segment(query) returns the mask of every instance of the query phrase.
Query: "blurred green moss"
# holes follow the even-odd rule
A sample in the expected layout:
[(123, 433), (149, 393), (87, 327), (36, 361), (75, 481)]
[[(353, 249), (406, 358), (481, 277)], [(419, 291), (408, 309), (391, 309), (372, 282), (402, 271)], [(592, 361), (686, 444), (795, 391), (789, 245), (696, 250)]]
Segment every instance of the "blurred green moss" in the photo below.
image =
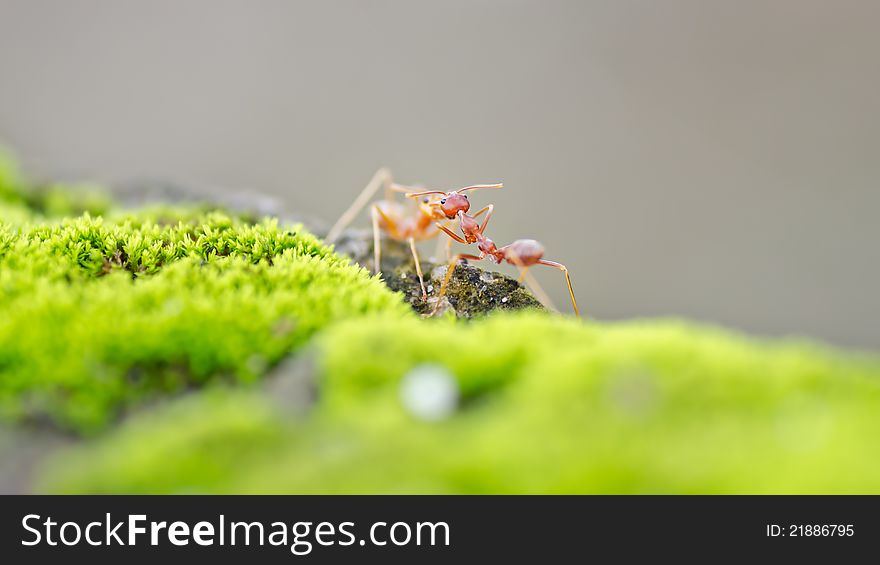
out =
[[(498, 315), (470, 324), (382, 318), (338, 323), (319, 337), (319, 402), (307, 418), (293, 418), (271, 399), (227, 390), (221, 398), (194, 398), (135, 419), (94, 445), (70, 452), (47, 466), (41, 488), (53, 492), (217, 492), (658, 493), (880, 492), (879, 456), (874, 443), (880, 428), (880, 363), (875, 359), (842, 353), (808, 342), (762, 342), (714, 328), (674, 320), (592, 325), (534, 313)], [(437, 423), (420, 420), (401, 402), (400, 379), (426, 364), (445, 368), (459, 385), (463, 398), (453, 416)], [(246, 447), (250, 433), (262, 447), (228, 466), (229, 446), (222, 442), (229, 420), (249, 430), (233, 440)], [(201, 427), (184, 424), (202, 419)]]
[(0, 221), (8, 223), (20, 223), (85, 214), (98, 215), (107, 213), (112, 208), (112, 200), (101, 186), (91, 183), (54, 183), (40, 184), (31, 182), (25, 178), (12, 154), (0, 146)]
[(11, 202), (15, 203), (23, 201), (22, 188), (24, 184), (19, 168), (18, 164), (9, 152), (0, 147), (0, 202)]

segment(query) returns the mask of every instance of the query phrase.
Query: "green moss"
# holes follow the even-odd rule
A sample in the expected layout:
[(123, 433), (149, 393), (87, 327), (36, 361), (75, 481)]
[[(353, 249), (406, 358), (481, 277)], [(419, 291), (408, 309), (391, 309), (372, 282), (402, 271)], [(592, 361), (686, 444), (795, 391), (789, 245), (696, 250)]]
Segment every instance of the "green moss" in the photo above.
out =
[(410, 314), (400, 299), (378, 281), (336, 254), (299, 226), (281, 226), (274, 220), (261, 221), (198, 207), (161, 206), (135, 211), (110, 210), (109, 200), (95, 187), (54, 185), (37, 186), (27, 182), (7, 154), (0, 153), (0, 313), (0, 421), (45, 421), (80, 433), (99, 430), (128, 408), (212, 382), (252, 382), (323, 327), (335, 321), (381, 312), (400, 317)]
[[(231, 478), (246, 468), (260, 461), (267, 462), (273, 458), (275, 449), (289, 439), (286, 435), (291, 431), (285, 421), (269, 403), (254, 393), (223, 388), (214, 388), (198, 394), (189, 395), (153, 413), (147, 413), (124, 426), (114, 437), (122, 449), (92, 451), (90, 455), (97, 458), (88, 464), (112, 477), (126, 477), (131, 492), (165, 492), (184, 493), (211, 490), (223, 491)], [(167, 457), (162, 467), (161, 476), (155, 475), (157, 457)], [(84, 469), (85, 461), (74, 462), (80, 472)]]
[[(285, 416), (268, 395), (262, 399), (231, 392), (222, 403), (195, 400), (136, 419), (95, 445), (68, 453), (48, 466), (40, 488), (54, 492), (468, 492), (880, 492), (879, 457), (874, 446), (880, 427), (880, 362), (801, 342), (765, 343), (713, 328), (674, 321), (586, 324), (537, 313), (493, 316), (471, 324), (386, 318), (337, 324), (320, 335), (320, 403), (305, 420)], [(415, 419), (399, 400), (402, 376), (427, 363), (446, 368), (462, 390), (462, 402), (453, 417), (433, 423)], [(228, 450), (223, 441), (226, 420), (245, 418), (255, 413), (246, 432), (264, 445), (227, 467)], [(191, 432), (182, 423), (200, 418), (206, 423)], [(247, 437), (235, 436), (235, 441), (247, 446)]]
[(334, 321), (382, 311), (405, 315), (407, 311), (399, 299), (364, 271), (353, 267), (299, 227), (281, 228), (274, 220), (251, 225), (216, 212), (166, 225), (124, 217), (116, 222), (85, 216), (56, 223), (0, 227), (0, 350), (0, 415), (5, 419), (45, 419), (82, 432), (101, 427), (127, 406), (212, 381), (252, 381), (321, 328)]

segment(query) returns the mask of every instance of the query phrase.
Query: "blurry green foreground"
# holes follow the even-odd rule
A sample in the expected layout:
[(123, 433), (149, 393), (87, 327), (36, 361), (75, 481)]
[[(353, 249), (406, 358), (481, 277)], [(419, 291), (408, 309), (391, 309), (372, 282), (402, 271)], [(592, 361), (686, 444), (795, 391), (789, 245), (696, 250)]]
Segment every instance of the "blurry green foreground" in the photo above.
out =
[[(411, 320), (366, 320), (338, 325), (321, 336), (317, 405), (297, 419), (269, 394), (228, 390), (199, 393), (136, 418), (96, 443), (65, 455), (46, 468), (42, 490), (68, 492), (200, 492), (589, 493), (880, 492), (878, 438), (880, 401), (878, 364), (863, 362), (808, 344), (764, 344), (712, 329), (674, 321), (585, 325), (545, 315), (501, 315), (467, 326)], [(401, 377), (424, 369), (426, 363), (444, 367), (459, 385), (461, 396), (457, 409), (445, 419), (427, 422), (402, 399)]]
[(584, 322), (539, 312), (497, 314), (471, 322), (420, 319), (375, 278), (336, 255), (299, 227), (191, 209), (123, 212), (73, 200), (55, 187), (51, 193), (28, 191), (9, 163), (0, 165), (0, 419), (15, 430), (38, 427), (72, 438), (67, 448), (46, 454), (34, 470), (31, 489), (39, 492), (488, 493), (880, 493), (880, 360), (807, 342), (759, 340), (683, 321)]

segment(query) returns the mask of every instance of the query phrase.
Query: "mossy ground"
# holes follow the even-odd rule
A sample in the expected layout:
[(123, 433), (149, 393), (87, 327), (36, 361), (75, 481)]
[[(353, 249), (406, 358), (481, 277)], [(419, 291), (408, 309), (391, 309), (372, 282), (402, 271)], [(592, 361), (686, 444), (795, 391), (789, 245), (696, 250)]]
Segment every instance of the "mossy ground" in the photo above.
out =
[[(39, 487), (50, 492), (264, 492), (525, 493), (880, 492), (877, 411), (880, 407), (879, 364), (805, 343), (765, 344), (717, 329), (673, 320), (590, 325), (538, 314), (502, 314), (471, 324), (380, 318), (336, 324), (318, 337), (317, 403), (308, 413), (288, 412), (273, 394), (228, 390), (194, 396), (131, 420), (94, 444), (66, 453), (47, 466)], [(456, 382), (462, 398), (454, 414), (440, 422), (421, 419), (401, 402), (401, 380), (427, 366), (443, 368)]]
[[(803, 341), (765, 341), (683, 321), (583, 322), (540, 311), (500, 312), (474, 320), (422, 319), (380, 281), (327, 248), (301, 228), (191, 208), (122, 212), (55, 187), (57, 204), (43, 206), (8, 165), (0, 163), (0, 412), (7, 429), (20, 430), (29, 422), (73, 436), (68, 446), (36, 462), (26, 488), (40, 492), (831, 492), (880, 492), (880, 453), (875, 446), (880, 427), (880, 360)], [(428, 418), (402, 398), (403, 385), (424, 372), (446, 375), (459, 400), (443, 418)], [(309, 391), (307, 403), (284, 396), (303, 387)]]
[[(448, 268), (446, 261), (439, 263), (422, 259), (420, 263), (428, 295), (427, 300), (423, 298), (414, 259), (407, 244), (384, 237), (381, 243), (381, 270), (384, 281), (389, 288), (401, 294), (404, 300), (419, 314), (425, 316), (448, 314), (465, 319), (482, 316), (491, 312), (503, 310), (544, 309), (541, 303), (518, 281), (503, 274), (478, 268), (465, 262), (456, 266), (444, 297), (439, 298), (439, 290)], [(348, 230), (337, 243), (336, 249), (348, 256), (356, 263), (370, 270), (374, 269), (373, 238), (371, 231)]]
[(281, 226), (271, 219), (254, 224), (219, 212), (167, 209), (93, 217), (87, 212), (77, 217), (56, 219), (10, 190), (0, 214), (0, 289), (0, 417), (6, 420), (44, 421), (81, 433), (99, 430), (131, 406), (212, 382), (252, 382), (331, 322), (377, 312), (409, 314), (403, 302), (374, 278), (336, 254), (298, 226)]

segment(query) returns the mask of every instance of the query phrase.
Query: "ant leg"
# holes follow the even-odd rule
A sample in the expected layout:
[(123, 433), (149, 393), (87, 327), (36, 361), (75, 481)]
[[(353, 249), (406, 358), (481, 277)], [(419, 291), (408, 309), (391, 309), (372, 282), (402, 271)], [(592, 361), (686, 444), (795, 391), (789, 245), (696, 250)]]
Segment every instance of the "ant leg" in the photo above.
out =
[[(399, 184), (395, 182), (392, 182), (388, 185), (387, 190), (400, 193), (404, 193), (408, 196), (414, 196), (419, 195), (427, 190), (424, 186), (416, 185), (405, 185)], [(437, 193), (441, 193), (438, 190)]]
[(403, 239), (398, 229), (397, 222), (386, 214), (381, 208), (380, 206), (374, 204), (373, 208), (385, 223), (385, 227), (391, 238), (399, 241)]
[(444, 226), (443, 226), (438, 223), (437, 222), (436, 226), (450, 237), (456, 241), (462, 244), (467, 245), (467, 241), (456, 234)]
[(402, 193), (408, 196), (412, 193), (424, 190), (424, 188), (420, 186), (401, 185), (393, 181), (389, 175), (384, 184), (385, 200), (393, 202), (395, 193)]
[(488, 212), (485, 219), (480, 227), (480, 233), (484, 232), (488, 224), (494, 210), (494, 205), (490, 204), (479, 211), (472, 216), (474, 219), (484, 213)]
[(385, 223), (385, 227), (388, 233), (391, 238), (399, 241), (402, 239), (396, 222), (384, 212), (378, 204), (374, 204), (371, 209), (371, 214), (373, 225), (374, 247), (374, 273), (378, 275), (381, 271), (381, 244), (379, 220), (381, 218)]
[(422, 294), (423, 300), (427, 301), (427, 292), (425, 286), (423, 275), (421, 268), (416, 246), (416, 240), (411, 236), (408, 240), (415, 264), (416, 270), (418, 277)]
[[(448, 238), (438, 239), (435, 249), (431, 258), (432, 262), (439, 262), (441, 257), (445, 257), (445, 261), (449, 261), (451, 258), (451, 252), (452, 240)], [(432, 239), (441, 233), (441, 230), (438, 228), (423, 239)]]
[(522, 272), (521, 278), (525, 280), (525, 284), (538, 299), (541, 303), (551, 311), (559, 313), (558, 309), (548, 294), (544, 291), (542, 287), (531, 273), (527, 269)]
[(478, 260), (482, 260), (485, 256), (482, 252), (480, 256), (465, 254), (458, 254), (452, 257), (448, 264), (446, 274), (442, 282), (432, 314), (436, 313), (442, 300), (445, 295), (448, 285), (451, 280), (455, 268), (461, 259)]
[(388, 186), (391, 181), (391, 174), (389, 169), (385, 168), (380, 168), (374, 175), (370, 181), (354, 201), (350, 207), (345, 211), (331, 228), (325, 238), (325, 243), (330, 244), (334, 243), (345, 228), (352, 222), (381, 186)]
[(517, 254), (510, 253), (508, 260), (516, 266), (520, 273), (519, 283), (524, 281), (527, 287), (536, 297), (540, 303), (553, 312), (559, 312), (552, 300), (535, 278), (529, 272), (530, 266), (524, 264)]
[(390, 174), (382, 178), (382, 182), (384, 190), (384, 200), (389, 202), (394, 200), (395, 190), (393, 189), (394, 185)]
[(577, 317), (581, 318), (580, 313), (575, 297), (568, 269), (563, 264), (552, 261), (544, 260), (543, 259), (538, 261), (539, 264), (550, 266), (561, 270), (564, 272), (574, 311)]
[[(407, 190), (406, 198), (416, 198), (429, 195), (447, 195), (447, 193), (442, 191), (434, 190), (422, 190), (418, 192), (412, 192)], [(395, 185), (404, 188), (410, 188), (408, 187), (403, 187), (400, 185)]]
[[(436, 244), (435, 249), (432, 256), (432, 261), (439, 262), (440, 258), (442, 255), (444, 248), (451, 245), (451, 240), (447, 238), (442, 238), (437, 240)], [(450, 257), (447, 251), (446, 258), (447, 262), (450, 258)], [(437, 231), (438, 235), (440, 232), (438, 229)]]
[(488, 205), (486, 206), (470, 216), (473, 218), (476, 218), (490, 210), (490, 209), (494, 207), (493, 205)]
[(380, 273), (381, 247), (381, 241), (379, 223), (379, 210), (377, 206), (373, 206), (371, 210), (372, 225), (373, 231), (374, 253), (374, 267), (373, 271), (375, 275)]
[[(429, 260), (432, 262), (439, 262), (444, 246), (450, 246), (452, 241), (447, 238), (438, 238), (435, 248)], [(428, 240), (436, 238), (442, 231), (436, 228), (434, 231), (428, 232), (425, 236), (420, 239), (424, 240)], [(448, 261), (450, 257), (447, 252), (446, 259)]]
[(479, 256), (468, 254), (457, 254), (450, 260), (446, 274), (443, 281), (439, 295), (441, 297), (444, 295), (450, 282), (455, 268), (461, 259), (477, 261), (481, 260), (486, 256), (482, 254)]

